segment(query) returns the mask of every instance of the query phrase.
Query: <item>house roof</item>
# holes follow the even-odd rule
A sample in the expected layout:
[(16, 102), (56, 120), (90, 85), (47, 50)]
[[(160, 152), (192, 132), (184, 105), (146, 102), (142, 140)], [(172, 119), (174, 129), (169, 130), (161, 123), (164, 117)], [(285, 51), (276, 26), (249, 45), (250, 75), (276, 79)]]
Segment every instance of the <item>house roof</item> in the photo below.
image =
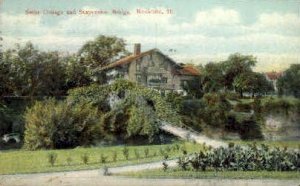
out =
[(196, 76), (200, 75), (199, 71), (191, 65), (182, 65), (178, 64), (172, 59), (168, 56), (164, 55), (162, 52), (157, 49), (152, 49), (141, 53), (138, 55), (130, 55), (126, 57), (120, 59), (101, 68), (101, 70), (106, 70), (119, 66), (128, 64), (140, 58), (150, 54), (153, 52), (158, 52), (162, 55), (164, 56), (172, 62), (175, 66), (178, 74), (185, 75), (189, 75)]
[(128, 64), (134, 61), (135, 60), (147, 55), (155, 51), (157, 51), (157, 49), (153, 49), (145, 52), (143, 52), (138, 55), (133, 55), (133, 54), (120, 59), (103, 67), (102, 70), (110, 69), (118, 66)]
[(196, 76), (200, 75), (199, 71), (194, 67), (190, 65), (186, 65), (185, 67), (184, 65), (182, 69), (180, 69), (180, 74), (187, 75), (192, 75)]
[(273, 72), (269, 72), (265, 73), (268, 78), (268, 79), (273, 80), (275, 80), (282, 76), (282, 72), (278, 72), (272, 71)]

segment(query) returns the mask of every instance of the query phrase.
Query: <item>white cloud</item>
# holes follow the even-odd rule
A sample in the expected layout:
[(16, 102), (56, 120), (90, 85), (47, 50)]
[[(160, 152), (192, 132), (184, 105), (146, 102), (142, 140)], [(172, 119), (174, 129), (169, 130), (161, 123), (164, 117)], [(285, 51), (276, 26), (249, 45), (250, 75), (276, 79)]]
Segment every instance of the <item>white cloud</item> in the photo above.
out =
[(240, 17), (239, 13), (235, 10), (231, 9), (215, 8), (214, 9), (210, 9), (212, 10), (198, 12), (196, 15), (195, 23), (198, 25), (232, 25), (240, 23)]
[(262, 13), (258, 18), (257, 22), (250, 27), (248, 28), (252, 31), (259, 32), (276, 33), (285, 35), (288, 34), (298, 35), (299, 37), (300, 31), (300, 17), (296, 14), (290, 13), (282, 14), (276, 13), (272, 13), (266, 14), (268, 13)]
[[(177, 54), (169, 54), (181, 61), (205, 62), (212, 61), (218, 61), (226, 59), (230, 53), (239, 52), (252, 54), (259, 57), (258, 69), (274, 65), (274, 68), (284, 67), (288, 64), (296, 62), (299, 63), (299, 56), (295, 54), (300, 53), (300, 18), (295, 14), (266, 13), (259, 15), (257, 21), (251, 25), (243, 23), (239, 12), (235, 10), (219, 7), (208, 10), (196, 12), (194, 16), (190, 21), (184, 22), (176, 22), (176, 15), (139, 15), (134, 13), (128, 16), (118, 15), (78, 15), (66, 16), (54, 25), (50, 27), (44, 24), (43, 16), (17, 15), (13, 15), (2, 13), (4, 29), (3, 34), (5, 48), (11, 47), (15, 43), (25, 42), (29, 40), (43, 49), (77, 51), (82, 44), (88, 40), (93, 39), (97, 34), (114, 35), (124, 38), (130, 44), (138, 42), (142, 44), (143, 49), (149, 49), (155, 47), (160, 48), (164, 52), (171, 48), (176, 48)], [(82, 10), (97, 10), (97, 8), (91, 7), (83, 7)], [(158, 7), (155, 9), (166, 9), (163, 7)], [(134, 8), (131, 12), (135, 12)]]

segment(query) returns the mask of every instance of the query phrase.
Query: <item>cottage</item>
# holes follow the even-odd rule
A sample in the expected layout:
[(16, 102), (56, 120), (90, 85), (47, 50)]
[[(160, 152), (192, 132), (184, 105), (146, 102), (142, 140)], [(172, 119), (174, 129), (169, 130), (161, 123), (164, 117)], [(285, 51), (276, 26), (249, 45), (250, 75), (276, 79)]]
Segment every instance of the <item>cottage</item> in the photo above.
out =
[(200, 74), (199, 74), (198, 70), (191, 66), (176, 63), (175, 61), (157, 49), (152, 49), (148, 51), (141, 52), (141, 44), (135, 44), (133, 54), (123, 58), (104, 67), (101, 69), (106, 73), (106, 77), (109, 84), (117, 78), (124, 78), (130, 81), (136, 82), (147, 87), (153, 88), (158, 90), (162, 92), (167, 92), (174, 91), (180, 93), (185, 94), (184, 87), (188, 85), (189, 81), (196, 81)]

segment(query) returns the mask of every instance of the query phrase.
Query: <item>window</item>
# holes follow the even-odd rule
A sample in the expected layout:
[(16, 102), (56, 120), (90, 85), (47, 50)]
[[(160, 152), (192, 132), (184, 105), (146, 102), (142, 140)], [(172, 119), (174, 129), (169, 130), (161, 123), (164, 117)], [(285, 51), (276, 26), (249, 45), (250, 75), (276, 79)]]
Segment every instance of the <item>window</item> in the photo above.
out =
[(168, 79), (169, 78), (163, 77), (162, 78), (161, 82), (163, 83), (167, 83)]

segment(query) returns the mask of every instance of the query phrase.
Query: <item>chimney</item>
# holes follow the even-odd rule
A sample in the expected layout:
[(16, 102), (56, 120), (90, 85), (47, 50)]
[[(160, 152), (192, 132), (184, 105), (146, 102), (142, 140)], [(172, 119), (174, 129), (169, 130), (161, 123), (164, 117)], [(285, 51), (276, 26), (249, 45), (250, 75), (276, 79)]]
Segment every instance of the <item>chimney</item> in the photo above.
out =
[(141, 52), (141, 44), (139, 43), (135, 43), (134, 46), (134, 54), (133, 52), (134, 56), (135, 56), (140, 54)]

